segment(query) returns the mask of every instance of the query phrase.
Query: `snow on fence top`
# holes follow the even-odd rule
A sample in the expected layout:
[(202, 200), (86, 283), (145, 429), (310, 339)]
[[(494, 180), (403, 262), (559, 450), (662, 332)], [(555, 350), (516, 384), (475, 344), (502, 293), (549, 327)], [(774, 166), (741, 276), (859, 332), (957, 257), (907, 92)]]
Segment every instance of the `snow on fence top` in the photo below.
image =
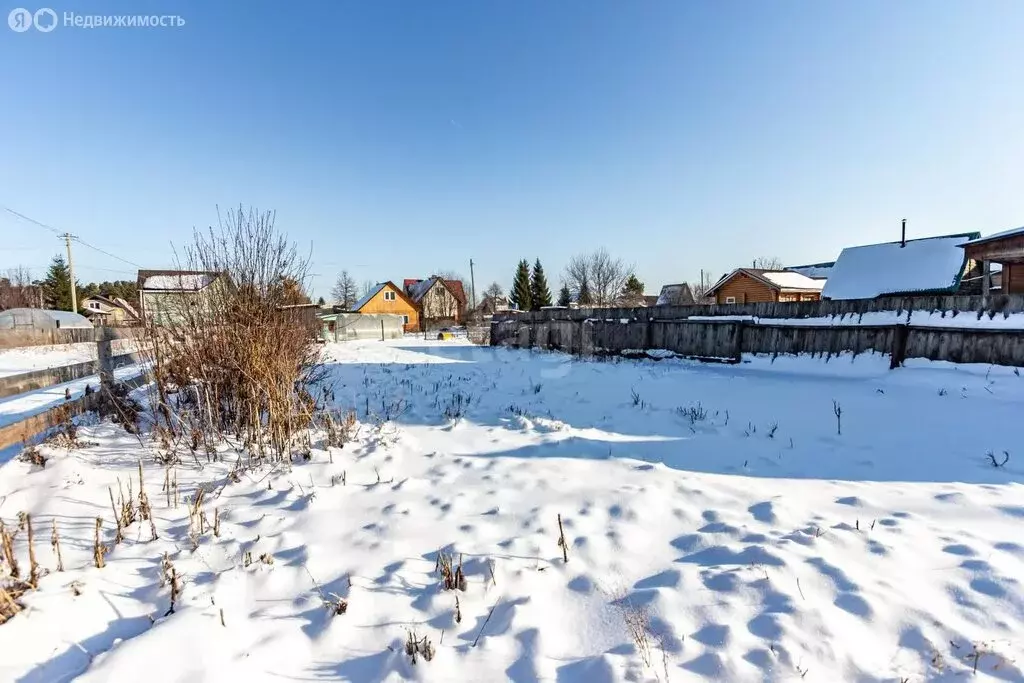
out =
[(806, 276), (796, 272), (766, 271), (760, 274), (764, 278), (784, 289), (793, 289), (821, 291), (825, 283), (823, 280), (812, 279)]
[(834, 265), (822, 292), (823, 299), (863, 299), (917, 292), (951, 293), (957, 289), (966, 263), (966, 255), (961, 246), (966, 240), (978, 237), (979, 233), (963, 233), (954, 235), (908, 240), (903, 247), (900, 241), (844, 248)]

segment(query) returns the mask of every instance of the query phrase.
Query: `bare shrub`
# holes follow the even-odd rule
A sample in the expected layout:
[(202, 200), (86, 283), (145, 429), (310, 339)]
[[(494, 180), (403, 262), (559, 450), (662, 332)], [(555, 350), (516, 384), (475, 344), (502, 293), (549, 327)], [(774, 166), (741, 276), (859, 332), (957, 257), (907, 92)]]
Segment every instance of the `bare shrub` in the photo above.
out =
[[(311, 425), (313, 419), (309, 388), (323, 376), (315, 336), (315, 321), (293, 306), (307, 301), (302, 284), (307, 276), (308, 260), (300, 257), (294, 244), (275, 230), (274, 213), (240, 209), (227, 212), (216, 228), (195, 232), (193, 243), (186, 247), (179, 261), (182, 295), (168, 296), (158, 311), (147, 312), (156, 390), (154, 401), (172, 438), (184, 434), (197, 462), (199, 449), (216, 458), (214, 440), (236, 435), (254, 463), (289, 458), (297, 433)], [(187, 290), (198, 281), (206, 285), (199, 294)]]
[(8, 566), (10, 575), (16, 579), (20, 577), (20, 568), (13, 547), (13, 541), (17, 532), (9, 530), (1, 519), (0, 521), (0, 553)]

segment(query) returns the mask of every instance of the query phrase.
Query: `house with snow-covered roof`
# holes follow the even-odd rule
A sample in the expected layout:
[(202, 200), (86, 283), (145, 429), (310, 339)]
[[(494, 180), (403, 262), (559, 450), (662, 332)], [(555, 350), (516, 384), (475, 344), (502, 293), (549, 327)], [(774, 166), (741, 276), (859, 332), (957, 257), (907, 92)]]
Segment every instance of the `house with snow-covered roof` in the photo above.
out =
[(958, 294), (966, 274), (974, 265), (968, 258), (962, 246), (965, 242), (981, 237), (979, 232), (967, 232), (955, 234), (915, 239), (903, 239), (891, 242), (844, 248), (832, 268), (822, 291), (822, 298), (839, 300), (868, 299), (889, 296), (929, 296)]
[(141, 319), (145, 322), (151, 322), (158, 325), (165, 324), (175, 319), (180, 319), (187, 308), (199, 306), (203, 298), (208, 296), (212, 288), (221, 286), (223, 278), (221, 273), (209, 271), (165, 270), (139, 270), (137, 280)]
[(738, 304), (749, 303), (815, 301), (820, 298), (824, 281), (813, 279), (796, 272), (786, 271), (776, 271), (752, 268), (737, 268), (723, 277), (708, 290), (707, 297), (713, 297), (716, 304)]

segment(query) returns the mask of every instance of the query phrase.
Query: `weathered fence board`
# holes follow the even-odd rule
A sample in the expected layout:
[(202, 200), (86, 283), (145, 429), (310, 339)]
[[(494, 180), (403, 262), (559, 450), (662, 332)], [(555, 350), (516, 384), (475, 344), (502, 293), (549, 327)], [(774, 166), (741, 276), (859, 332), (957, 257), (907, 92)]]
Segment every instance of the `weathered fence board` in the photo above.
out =
[(907, 358), (921, 358), (962, 363), (984, 363), (1024, 367), (1024, 331), (1006, 329), (915, 327), (901, 324), (891, 325), (826, 326), (762, 325), (732, 320), (630, 320), (623, 322), (618, 318), (534, 322), (519, 318), (491, 323), (491, 344), (528, 348), (535, 347), (559, 350), (577, 354), (619, 354), (637, 350), (666, 350), (685, 357), (739, 361), (742, 354), (795, 355), (802, 354), (832, 356), (846, 352), (857, 354), (873, 352), (890, 355), (892, 368)]

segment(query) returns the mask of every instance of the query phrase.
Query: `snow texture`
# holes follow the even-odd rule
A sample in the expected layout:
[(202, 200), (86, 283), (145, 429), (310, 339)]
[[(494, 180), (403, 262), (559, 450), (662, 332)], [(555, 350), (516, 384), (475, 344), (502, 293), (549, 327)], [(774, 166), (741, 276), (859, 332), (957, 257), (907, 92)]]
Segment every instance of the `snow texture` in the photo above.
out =
[(823, 280), (816, 280), (796, 272), (776, 271), (767, 271), (760, 274), (762, 277), (784, 289), (821, 291), (825, 284)]
[(851, 299), (874, 298), (885, 295), (911, 292), (948, 291), (957, 285), (965, 267), (966, 257), (961, 246), (968, 236), (960, 235), (907, 240), (905, 248), (898, 242), (844, 248), (836, 262), (822, 292), (823, 299)]
[(188, 274), (175, 274), (151, 275), (144, 280), (143, 289), (150, 290), (195, 291), (203, 289), (212, 283), (217, 275), (210, 273)]
[(1013, 236), (1024, 235), (1024, 227), (1020, 227), (1004, 231), (1003, 231), (986, 236), (973, 239), (963, 242), (964, 245), (981, 243)]
[[(210, 463), (188, 457), (175, 469), (181, 500), (176, 507), (160, 489), (166, 472), (153, 463), (154, 440), (139, 441), (108, 422), (79, 430), (97, 445), (72, 451), (44, 446), (45, 469), (12, 459), (0, 467), (0, 515), (13, 528), (19, 511), (32, 513), (40, 562), (53, 569), (47, 530), (57, 521), (66, 571), (49, 573), (23, 599), (25, 610), (0, 629), (0, 681), (97, 681), (493, 681), (585, 683), (632, 681), (1022, 681), (1024, 621), (1024, 468), (1017, 452), (1024, 380), (1008, 369), (921, 363), (889, 372), (887, 357), (787, 358), (728, 366), (670, 360), (594, 362), (557, 354), (408, 340), (330, 344), (331, 382), (339, 407), (359, 410), (357, 437), (343, 449), (313, 448), (312, 461), (228, 477), (236, 453)], [(159, 538), (150, 542), (147, 524), (133, 523), (114, 547), (108, 490), (133, 480), (141, 457)], [(191, 550), (186, 503), (202, 486), (207, 519), (219, 512), (220, 536), (207, 532)], [(467, 590), (444, 591), (434, 565), (441, 549), (462, 560)], [(102, 570), (92, 567), (93, 519), (104, 516), (103, 541), (113, 547)], [(432, 640), (436, 655), (413, 664), (403, 649), (409, 632)], [(170, 588), (159, 579), (165, 552), (183, 585), (174, 613), (168, 614)], [(992, 467), (985, 452), (1014, 451), (1004, 467)], [(335, 616), (322, 602), (347, 599), (347, 613)], [(14, 548), (27, 568), (26, 534), (18, 533)], [(566, 545), (558, 546), (560, 514)]]
[(827, 279), (831, 272), (834, 262), (833, 263), (811, 264), (807, 265), (787, 267), (786, 270), (798, 273), (813, 279)]
[(58, 367), (96, 360), (97, 356), (97, 345), (92, 342), (81, 343), (50, 345), (44, 345), (0, 350), (0, 377), (25, 373), (43, 369)]

